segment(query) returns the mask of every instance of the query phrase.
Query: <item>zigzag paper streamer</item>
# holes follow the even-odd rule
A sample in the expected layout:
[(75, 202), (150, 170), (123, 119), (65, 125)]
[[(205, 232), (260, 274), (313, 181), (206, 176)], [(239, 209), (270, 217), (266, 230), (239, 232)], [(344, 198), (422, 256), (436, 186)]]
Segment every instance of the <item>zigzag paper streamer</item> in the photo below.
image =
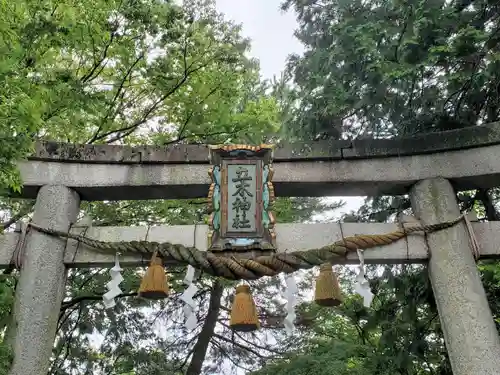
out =
[(103, 295), (102, 298), (103, 303), (106, 309), (113, 308), (116, 304), (114, 298), (123, 293), (119, 286), (119, 285), (124, 279), (121, 273), (122, 269), (119, 263), (118, 254), (116, 254), (115, 259), (115, 265), (111, 268), (109, 272), (111, 277), (111, 279), (106, 285), (109, 291)]
[(298, 290), (297, 285), (294, 278), (292, 274), (285, 275), (285, 281), (287, 288), (286, 292), (287, 306), (287, 315), (284, 320), (285, 331), (289, 334), (293, 332), (294, 326), (294, 322), (296, 318), (295, 308), (297, 303), (297, 296)]
[(368, 282), (365, 277), (364, 264), (364, 260), (363, 251), (358, 249), (357, 251), (358, 257), (360, 261), (359, 271), (356, 277), (355, 290), (356, 293), (363, 297), (363, 303), (365, 307), (370, 307), (371, 303), (373, 299), (373, 293), (372, 293)]
[(183, 281), (187, 286), (180, 298), (185, 304), (183, 310), (186, 320), (185, 325), (188, 330), (192, 330), (196, 328), (198, 321), (195, 312), (195, 302), (193, 298), (196, 293), (197, 289), (193, 282), (195, 272), (195, 268), (189, 265), (187, 268), (186, 275)]

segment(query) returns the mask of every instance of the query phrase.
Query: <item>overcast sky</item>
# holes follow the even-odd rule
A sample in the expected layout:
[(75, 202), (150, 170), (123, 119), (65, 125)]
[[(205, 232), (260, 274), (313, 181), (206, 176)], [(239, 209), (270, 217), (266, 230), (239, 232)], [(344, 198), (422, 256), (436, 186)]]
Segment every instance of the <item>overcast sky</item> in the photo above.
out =
[(281, 0), (216, 0), (218, 10), (226, 15), (227, 18), (243, 25), (243, 35), (250, 38), (252, 47), (251, 55), (259, 59), (261, 63), (261, 73), (264, 78), (272, 78), (274, 74), (278, 76), (284, 67), (287, 56), (292, 53), (298, 53), (303, 50), (302, 45), (294, 38), (293, 33), (297, 25), (294, 14), (290, 12), (285, 13), (280, 10), (280, 6)]

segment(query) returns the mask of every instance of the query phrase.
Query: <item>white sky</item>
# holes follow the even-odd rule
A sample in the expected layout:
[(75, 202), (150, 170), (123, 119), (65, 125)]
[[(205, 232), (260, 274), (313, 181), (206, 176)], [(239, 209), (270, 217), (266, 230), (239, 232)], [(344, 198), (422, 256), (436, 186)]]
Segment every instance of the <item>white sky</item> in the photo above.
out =
[(297, 25), (294, 14), (289, 12), (285, 13), (280, 10), (280, 6), (281, 0), (216, 0), (218, 10), (226, 15), (227, 18), (243, 25), (243, 35), (252, 39), (252, 48), (251, 55), (259, 59), (261, 63), (261, 73), (264, 78), (271, 78), (275, 75), (279, 75), (285, 64), (287, 56), (292, 53), (299, 53), (303, 51), (302, 45), (293, 36), (293, 32)]
[[(290, 12), (285, 13), (280, 10), (281, 0), (216, 0), (218, 10), (226, 15), (225, 19), (230, 19), (241, 25), (243, 36), (251, 38), (251, 56), (259, 59), (263, 78), (270, 79), (275, 75), (279, 76), (285, 65), (287, 56), (293, 53), (300, 53), (304, 51), (301, 43), (293, 35), (294, 31), (298, 26), (294, 14)], [(335, 197), (346, 202), (345, 206), (337, 214), (358, 209), (363, 202), (363, 197)]]

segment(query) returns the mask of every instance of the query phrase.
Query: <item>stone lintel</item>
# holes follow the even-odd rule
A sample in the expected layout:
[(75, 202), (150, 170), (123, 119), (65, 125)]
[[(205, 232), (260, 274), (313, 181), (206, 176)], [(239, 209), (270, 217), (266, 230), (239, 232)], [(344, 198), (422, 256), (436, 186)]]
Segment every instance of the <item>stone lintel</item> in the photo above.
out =
[[(500, 178), (500, 164), (497, 157), (500, 153), (500, 144), (485, 147), (431, 154), (365, 159), (317, 161), (291, 161), (274, 163), (275, 174), (273, 180), (276, 196), (286, 197), (313, 196), (369, 196), (406, 194), (411, 186), (421, 180), (439, 177), (448, 178), (457, 190), (468, 190), (498, 186)], [(34, 198), (41, 186), (55, 184), (67, 186), (77, 191), (82, 200), (132, 200), (155, 199), (185, 199), (207, 197), (209, 187), (208, 164), (115, 164), (33, 161), (18, 162), (24, 184), (21, 197)]]
[[(412, 155), (474, 148), (498, 144), (500, 143), (500, 122), (441, 132), (428, 133), (391, 139), (326, 140), (295, 143), (283, 143), (275, 145), (274, 158), (276, 162), (309, 160), (309, 161), (369, 158)], [(83, 145), (79, 145), (50, 141), (39, 141), (36, 145), (34, 154), (28, 159), (40, 161), (58, 161), (62, 162), (138, 164), (156, 163), (165, 164), (208, 164), (209, 147), (204, 144), (175, 144), (164, 146)]]

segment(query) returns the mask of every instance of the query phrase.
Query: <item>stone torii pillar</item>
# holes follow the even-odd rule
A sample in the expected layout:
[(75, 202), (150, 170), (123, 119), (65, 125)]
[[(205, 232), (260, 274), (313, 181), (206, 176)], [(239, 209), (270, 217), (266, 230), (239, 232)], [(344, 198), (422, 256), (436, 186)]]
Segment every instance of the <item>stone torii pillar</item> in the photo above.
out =
[[(470, 246), (465, 224), (461, 223), (448, 229), (429, 234), (427, 238), (429, 250), (429, 275), (438, 309), (446, 346), (454, 375), (496, 375), (500, 373), (500, 340)], [(460, 215), (455, 193), (449, 181), (442, 178), (420, 181), (413, 188), (411, 194), (413, 211), (423, 224), (431, 224), (456, 218)]]
[[(66, 242), (56, 237), (51, 237), (36, 231), (30, 231), (27, 235), (20, 276), (16, 290), (13, 314), (8, 340), (12, 346), (14, 357), (9, 375), (39, 375), (47, 373), (53, 347), (60, 307), (64, 294), (66, 278), (66, 269), (63, 262)], [(62, 231), (67, 231), (78, 215), (80, 199), (77, 193), (63, 186), (43, 186), (38, 192), (33, 219), (33, 223)]]

